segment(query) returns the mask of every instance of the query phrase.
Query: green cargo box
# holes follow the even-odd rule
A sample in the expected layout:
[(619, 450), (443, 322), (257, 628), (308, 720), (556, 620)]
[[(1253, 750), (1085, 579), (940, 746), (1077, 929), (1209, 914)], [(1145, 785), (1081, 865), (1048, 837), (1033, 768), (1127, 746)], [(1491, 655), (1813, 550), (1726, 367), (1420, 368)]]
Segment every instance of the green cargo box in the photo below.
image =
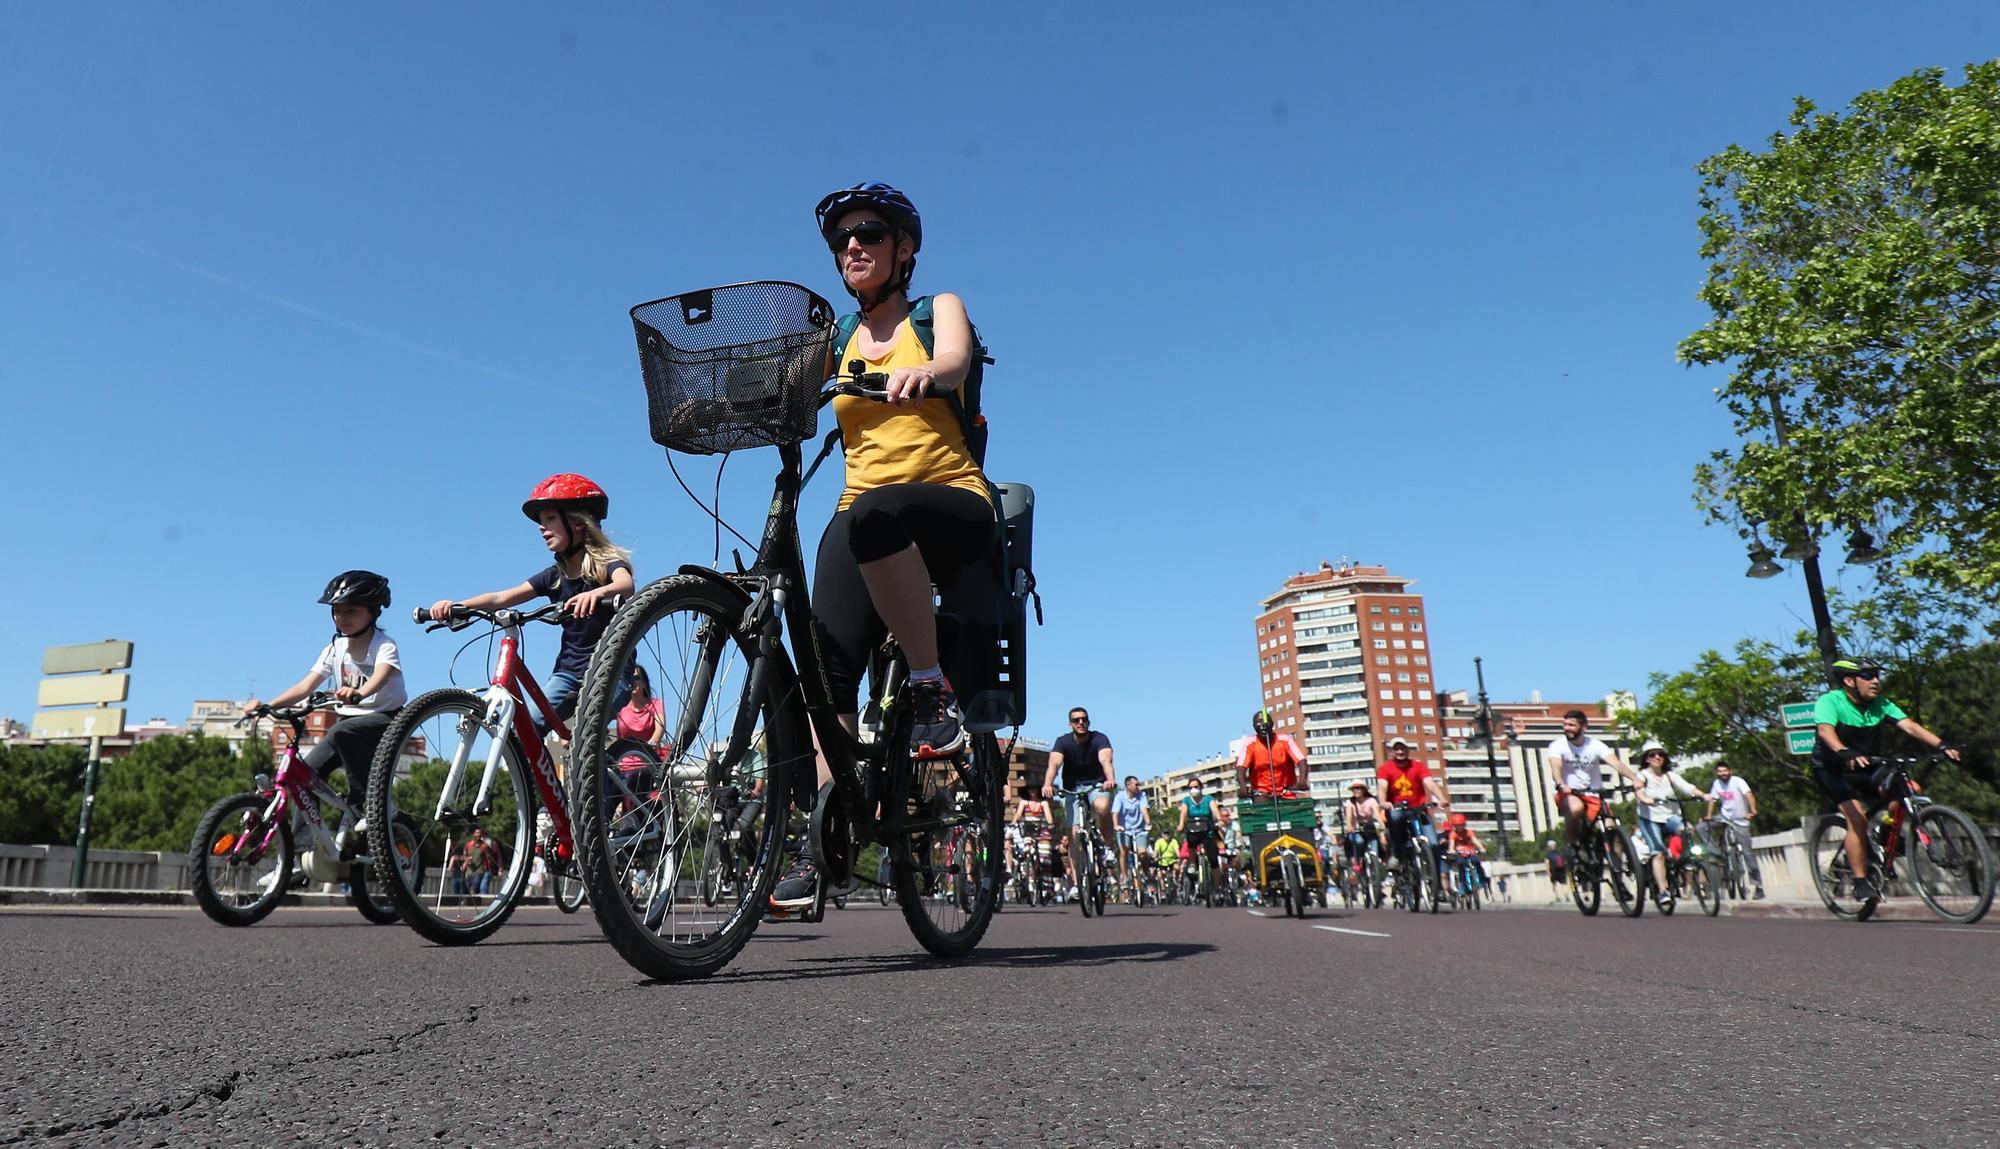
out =
[(1267, 833), (1281, 830), (1310, 843), (1312, 832), (1317, 823), (1312, 799), (1289, 799), (1276, 802), (1264, 801), (1240, 801), (1236, 807), (1236, 816), (1241, 829), (1245, 835)]

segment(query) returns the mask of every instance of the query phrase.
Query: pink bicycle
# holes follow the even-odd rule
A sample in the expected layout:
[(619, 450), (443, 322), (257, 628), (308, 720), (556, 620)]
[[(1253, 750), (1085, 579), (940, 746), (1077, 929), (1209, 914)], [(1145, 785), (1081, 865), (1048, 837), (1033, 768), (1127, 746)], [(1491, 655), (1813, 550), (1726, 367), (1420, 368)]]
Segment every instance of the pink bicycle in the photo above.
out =
[[(371, 887), (371, 857), (354, 849), (362, 843), (347, 831), (357, 813), (305, 763), (298, 749), (309, 713), (335, 704), (332, 694), (314, 693), (298, 706), (282, 710), (261, 707), (237, 722), (242, 726), (267, 716), (289, 723), (293, 734), (277, 760), (275, 776), (257, 775), (254, 791), (226, 797), (208, 810), (197, 826), (189, 857), (189, 882), (197, 903), (212, 920), (228, 926), (249, 926), (268, 916), (294, 884), (346, 882), (351, 903), (369, 920), (381, 925), (398, 921), (398, 910), (379, 888)], [(397, 822), (383, 842), (406, 859), (406, 866), (421, 867), (409, 823)], [(341, 834), (330, 832), (322, 812), (329, 804), (340, 817)]]

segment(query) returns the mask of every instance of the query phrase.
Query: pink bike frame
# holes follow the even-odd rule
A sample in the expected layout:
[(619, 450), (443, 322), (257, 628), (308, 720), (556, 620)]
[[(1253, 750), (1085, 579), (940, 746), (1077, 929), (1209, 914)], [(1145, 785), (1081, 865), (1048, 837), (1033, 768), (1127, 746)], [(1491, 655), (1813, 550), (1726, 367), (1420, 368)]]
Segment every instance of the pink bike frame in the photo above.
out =
[(305, 763), (297, 750), (298, 727), (294, 725), (294, 737), (286, 745), (278, 761), (269, 791), (272, 798), (263, 815), (264, 831), (252, 848), (248, 834), (235, 843), (231, 856), (241, 856), (249, 849), (260, 855), (267, 850), (293, 805), (298, 805), (307, 823), (316, 828), (324, 826), (321, 801), (328, 800), (345, 813), (352, 815), (345, 802)]
[(531, 700), (553, 732), (567, 742), (570, 738), (570, 729), (556, 714), (537, 681), (519, 657), (519, 630), (517, 626), (508, 628), (501, 639), (491, 686), (504, 690), (516, 705), (512, 715), (514, 733), (523, 750), (531, 755), (530, 770), (537, 790), (554, 826), (558, 859), (567, 863), (575, 854), (569, 812), (549, 754), (541, 736), (527, 713), (527, 700)]

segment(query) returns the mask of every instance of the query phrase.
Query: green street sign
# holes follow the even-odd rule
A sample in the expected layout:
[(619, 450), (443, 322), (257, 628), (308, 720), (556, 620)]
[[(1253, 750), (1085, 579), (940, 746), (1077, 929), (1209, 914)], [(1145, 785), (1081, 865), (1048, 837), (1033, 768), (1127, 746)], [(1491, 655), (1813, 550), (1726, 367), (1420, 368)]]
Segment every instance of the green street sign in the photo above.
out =
[(1787, 730), (1788, 750), (1795, 755), (1808, 755), (1813, 751), (1816, 740), (1816, 731), (1811, 729), (1805, 730)]
[(1784, 725), (1789, 728), (1811, 727), (1815, 725), (1814, 720), (1815, 703), (1784, 703), (1781, 708)]

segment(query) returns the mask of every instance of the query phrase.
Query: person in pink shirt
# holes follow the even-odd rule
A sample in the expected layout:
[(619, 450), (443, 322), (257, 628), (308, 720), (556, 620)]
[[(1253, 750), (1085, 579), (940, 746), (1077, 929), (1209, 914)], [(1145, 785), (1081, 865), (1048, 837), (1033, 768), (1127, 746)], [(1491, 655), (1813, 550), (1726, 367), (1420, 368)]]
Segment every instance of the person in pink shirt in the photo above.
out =
[(632, 669), (631, 694), (626, 704), (615, 715), (615, 738), (637, 740), (660, 749), (666, 738), (662, 701), (651, 694), (649, 678), (644, 668), (636, 665)]

